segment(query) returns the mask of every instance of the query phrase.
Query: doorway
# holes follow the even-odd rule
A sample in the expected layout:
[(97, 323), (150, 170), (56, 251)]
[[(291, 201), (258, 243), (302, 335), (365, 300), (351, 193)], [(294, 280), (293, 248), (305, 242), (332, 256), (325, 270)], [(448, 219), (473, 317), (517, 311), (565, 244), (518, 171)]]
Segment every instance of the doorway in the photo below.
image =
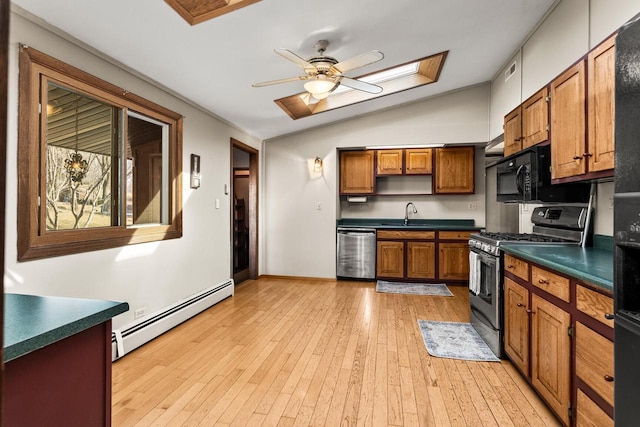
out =
[(234, 283), (239, 284), (246, 280), (257, 278), (258, 262), (258, 151), (234, 139), (231, 139), (231, 220), (232, 268)]

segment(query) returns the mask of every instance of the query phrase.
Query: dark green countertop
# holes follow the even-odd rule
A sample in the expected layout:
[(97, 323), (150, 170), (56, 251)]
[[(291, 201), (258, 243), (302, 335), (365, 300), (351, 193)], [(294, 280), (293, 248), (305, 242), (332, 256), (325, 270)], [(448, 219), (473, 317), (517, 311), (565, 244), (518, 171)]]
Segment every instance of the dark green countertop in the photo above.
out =
[(5, 297), (4, 332), (4, 362), (9, 361), (104, 322), (121, 313), (128, 311), (129, 307), (128, 303), (85, 299), (25, 295), (6, 293)]
[(430, 230), (449, 230), (476, 231), (483, 228), (476, 226), (473, 219), (410, 219), (405, 227), (403, 219), (367, 218), (344, 218), (336, 221), (337, 227), (357, 227), (389, 229)]
[(500, 246), (504, 252), (544, 266), (580, 280), (599, 287), (608, 292), (613, 292), (613, 253), (611, 249), (605, 246), (598, 246), (582, 248), (578, 246), (550, 245), (540, 244), (528, 244), (506, 243)]

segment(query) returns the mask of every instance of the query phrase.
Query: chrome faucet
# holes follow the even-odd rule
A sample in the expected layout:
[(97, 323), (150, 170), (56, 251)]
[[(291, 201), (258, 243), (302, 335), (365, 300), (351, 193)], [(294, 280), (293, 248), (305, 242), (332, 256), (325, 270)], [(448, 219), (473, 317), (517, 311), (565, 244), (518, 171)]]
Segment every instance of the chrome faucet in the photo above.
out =
[(418, 212), (413, 202), (408, 202), (405, 208), (404, 226), (408, 225), (409, 218), (408, 215), (409, 214), (408, 209), (410, 205), (413, 209), (413, 212), (414, 214)]

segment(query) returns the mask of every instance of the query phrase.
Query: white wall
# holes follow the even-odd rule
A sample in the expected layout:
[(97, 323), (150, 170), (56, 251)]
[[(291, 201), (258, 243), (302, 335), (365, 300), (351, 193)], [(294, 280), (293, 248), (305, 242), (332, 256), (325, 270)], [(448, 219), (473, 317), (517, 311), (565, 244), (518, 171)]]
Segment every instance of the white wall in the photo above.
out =
[[(514, 60), (508, 61), (492, 80), (491, 87), (490, 136), (493, 139), (501, 134), (504, 116), (516, 106), (552, 80), (564, 70), (610, 35), (627, 21), (640, 12), (640, 3), (636, 0), (562, 0), (537, 29), (523, 44), (520, 50), (513, 55), (517, 58), (520, 54), (522, 58), (522, 74), (520, 84), (504, 84), (504, 71)], [(613, 235), (613, 211), (608, 200), (613, 197), (613, 183), (599, 183), (594, 230), (596, 234)], [(521, 208), (520, 231), (525, 233), (530, 230), (529, 218), (532, 207), (525, 211)]]
[[(338, 201), (336, 148), (372, 145), (444, 143), (487, 143), (488, 137), (489, 85), (483, 85), (462, 90), (435, 98), (297, 134), (271, 140), (263, 143), (264, 167), (262, 247), (262, 274), (316, 277), (335, 277), (335, 226), (341, 210)], [(410, 200), (417, 203), (420, 218), (471, 218), (484, 225), (484, 161), (479, 154), (476, 166), (476, 194), (472, 196), (437, 196), (376, 198), (362, 214), (344, 211), (345, 216), (370, 216), (402, 218), (405, 204)], [(317, 155), (323, 159), (324, 170), (322, 176), (313, 176), (311, 163)], [(477, 203), (477, 211), (468, 211), (468, 201)]]
[[(118, 67), (86, 51), (13, 13), (11, 17), (9, 80), (7, 175), (5, 288), (7, 292), (127, 301), (132, 309), (114, 319), (114, 329), (133, 322), (133, 310), (144, 306), (148, 314), (163, 308), (200, 291), (230, 278), (230, 211), (229, 196), (224, 195), (224, 184), (229, 184), (230, 168), (230, 137), (259, 148), (259, 142)], [(183, 154), (183, 237), (178, 239), (26, 262), (17, 262), (16, 240), (17, 186), (16, 161), (17, 157), (18, 43), (23, 43), (54, 57), (184, 115)], [(190, 190), (188, 173), (190, 153), (201, 154), (202, 168), (202, 186), (197, 190)], [(220, 209), (215, 209), (215, 198), (221, 201)]]

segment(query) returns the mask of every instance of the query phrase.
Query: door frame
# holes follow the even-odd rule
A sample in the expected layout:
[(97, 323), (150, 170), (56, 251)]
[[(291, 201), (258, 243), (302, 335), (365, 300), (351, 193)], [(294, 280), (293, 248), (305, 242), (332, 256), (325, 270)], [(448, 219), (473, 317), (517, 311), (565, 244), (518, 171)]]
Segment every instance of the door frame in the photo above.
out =
[(230, 260), (231, 274), (233, 278), (234, 253), (233, 248), (234, 241), (233, 230), (233, 210), (234, 208), (232, 199), (234, 194), (234, 148), (248, 153), (250, 157), (249, 172), (249, 190), (248, 211), (249, 215), (247, 221), (249, 228), (249, 279), (257, 279), (258, 275), (258, 212), (259, 202), (258, 195), (259, 151), (231, 137), (230, 148), (230, 200), (230, 245), (231, 255)]

